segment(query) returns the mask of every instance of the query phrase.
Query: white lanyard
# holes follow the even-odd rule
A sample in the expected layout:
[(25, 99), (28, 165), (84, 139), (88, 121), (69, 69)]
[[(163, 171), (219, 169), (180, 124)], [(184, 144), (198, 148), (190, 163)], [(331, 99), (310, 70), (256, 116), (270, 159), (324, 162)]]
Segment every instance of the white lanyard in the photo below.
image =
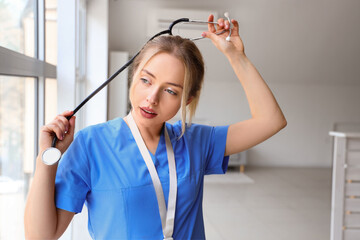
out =
[(177, 189), (177, 180), (176, 167), (175, 162), (174, 153), (169, 136), (165, 125), (164, 127), (166, 147), (169, 169), (170, 184), (169, 191), (168, 206), (166, 211), (165, 199), (161, 183), (149, 152), (146, 146), (135, 122), (130, 112), (127, 117), (130, 129), (133, 135), (142, 156), (146, 164), (150, 174), (156, 194), (160, 215), (161, 219), (163, 235), (164, 235), (164, 240), (172, 240), (175, 216), (176, 201)]

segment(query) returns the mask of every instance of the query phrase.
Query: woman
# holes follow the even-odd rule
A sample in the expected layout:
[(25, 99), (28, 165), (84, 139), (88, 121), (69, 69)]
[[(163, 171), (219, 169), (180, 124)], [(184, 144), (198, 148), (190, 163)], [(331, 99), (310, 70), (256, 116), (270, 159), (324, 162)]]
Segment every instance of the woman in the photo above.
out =
[[(286, 126), (286, 121), (272, 93), (258, 72), (245, 55), (242, 41), (238, 33), (238, 21), (232, 20), (233, 27), (230, 41), (226, 41), (227, 34), (215, 35), (216, 31), (230, 28), (229, 22), (219, 18), (216, 30), (212, 23), (202, 37), (210, 38), (213, 43), (228, 59), (246, 94), (252, 114), (251, 119), (222, 127), (212, 127), (185, 123), (188, 108), (190, 123), (198, 101), (204, 74), (204, 66), (200, 52), (192, 42), (178, 37), (160, 37), (147, 44), (135, 61), (132, 73), (132, 85), (130, 91), (131, 113), (123, 119), (117, 119), (81, 130), (73, 142), (75, 118), (65, 119), (73, 113), (67, 111), (56, 117), (52, 122), (41, 129), (40, 138), (40, 153), (37, 159), (37, 167), (29, 194), (25, 211), (25, 234), (28, 239), (55, 239), (61, 236), (76, 213), (80, 212), (85, 201), (89, 212), (89, 233), (95, 239), (205, 239), (202, 211), (203, 178), (205, 174), (225, 173), (229, 155), (243, 151), (267, 139)], [(59, 165), (47, 166), (41, 162), (41, 153), (50, 146), (54, 132), (59, 139), (57, 147), (64, 155)], [(172, 125), (165, 122), (173, 117), (181, 109), (182, 120)], [(208, 21), (212, 21), (214, 16), (210, 15)]]

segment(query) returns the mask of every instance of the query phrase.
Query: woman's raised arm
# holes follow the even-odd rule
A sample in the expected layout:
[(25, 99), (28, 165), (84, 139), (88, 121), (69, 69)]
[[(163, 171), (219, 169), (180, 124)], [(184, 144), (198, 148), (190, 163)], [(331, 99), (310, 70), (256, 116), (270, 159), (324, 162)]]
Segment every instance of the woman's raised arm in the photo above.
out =
[[(239, 26), (237, 20), (231, 20), (233, 27), (230, 41), (226, 41), (227, 33), (219, 35), (213, 34), (217, 30), (227, 29), (231, 28), (229, 22), (222, 19), (218, 19), (218, 28), (216, 30), (213, 24), (209, 24), (209, 31), (204, 33), (203, 36), (211, 39), (213, 43), (228, 59), (245, 92), (249, 105), (252, 117), (248, 120), (240, 121), (229, 126), (226, 145), (225, 155), (229, 155), (240, 152), (258, 144), (272, 136), (286, 126), (287, 122), (273, 94), (255, 67), (245, 55), (243, 42), (239, 35)], [(213, 16), (210, 14), (208, 21), (213, 21)]]

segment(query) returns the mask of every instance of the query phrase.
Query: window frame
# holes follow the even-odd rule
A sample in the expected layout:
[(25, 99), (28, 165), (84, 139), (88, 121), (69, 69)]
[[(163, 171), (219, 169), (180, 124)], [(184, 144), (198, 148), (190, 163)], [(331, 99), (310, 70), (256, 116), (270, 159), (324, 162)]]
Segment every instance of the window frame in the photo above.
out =
[(0, 75), (14, 76), (25, 77), (30, 77), (41, 78), (39, 77), (48, 78), (56, 78), (56, 66), (39, 59), (30, 57), (25, 55), (6, 48), (0, 46)]
[(18, 52), (0, 46), (0, 75), (8, 76), (27, 77), (31, 77), (35, 78), (35, 94), (34, 92), (35, 100), (35, 127), (34, 143), (35, 153), (34, 159), (38, 154), (38, 134), (40, 126), (44, 125), (45, 117), (45, 79), (50, 78), (57, 79), (57, 67), (49, 63), (45, 62), (45, 0), (36, 0), (34, 6), (34, 19), (35, 31), (34, 35), (35, 49), (35, 57), (30, 57)]

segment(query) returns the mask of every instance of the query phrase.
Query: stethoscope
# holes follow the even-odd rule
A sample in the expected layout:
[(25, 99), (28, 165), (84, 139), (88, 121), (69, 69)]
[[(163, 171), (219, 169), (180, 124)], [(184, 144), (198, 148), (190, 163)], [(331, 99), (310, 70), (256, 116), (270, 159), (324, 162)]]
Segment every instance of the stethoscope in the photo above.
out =
[[(118, 75), (130, 65), (139, 54), (142, 50), (142, 47), (130, 60), (111, 76), (101, 85), (96, 89), (89, 95), (74, 109), (72, 115), (65, 117), (69, 120), (93, 97), (106, 86)], [(44, 151), (42, 155), (42, 159), (44, 163), (48, 165), (52, 165), (59, 161), (61, 157), (61, 152), (55, 147), (58, 139), (56, 134), (52, 142), (52, 146)], [(167, 30), (162, 31), (156, 34), (150, 38), (147, 42), (148, 42), (161, 35), (170, 34), (168, 35), (173, 35), (173, 30), (174, 26), (180, 23), (184, 23), (207, 24), (219, 24), (216, 22), (212, 22), (197, 20), (191, 20), (188, 18), (181, 18), (172, 22)], [(231, 28), (231, 23), (228, 12), (225, 12), (224, 15), (229, 22), (230, 26), (229, 30), (223, 30), (219, 32), (215, 33), (215, 34), (219, 35), (229, 31), (229, 35), (226, 37), (226, 41), (230, 41), (231, 33), (232, 33)], [(203, 39), (205, 37), (199, 37), (195, 38), (188, 39), (192, 41)]]

